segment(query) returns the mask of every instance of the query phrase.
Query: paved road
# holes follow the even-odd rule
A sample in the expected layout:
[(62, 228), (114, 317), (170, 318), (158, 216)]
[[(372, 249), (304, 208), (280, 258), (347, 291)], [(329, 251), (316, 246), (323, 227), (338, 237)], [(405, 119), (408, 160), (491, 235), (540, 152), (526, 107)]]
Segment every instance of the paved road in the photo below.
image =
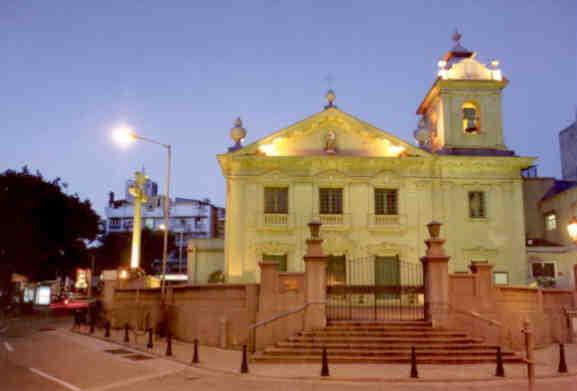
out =
[[(523, 381), (455, 383), (444, 384), (432, 383), (348, 383), (331, 380), (317, 381), (282, 380), (222, 373), (187, 367), (168, 360), (156, 358), (138, 361), (127, 358), (130, 354), (113, 354), (105, 351), (120, 347), (99, 340), (71, 334), (58, 328), (71, 323), (67, 318), (41, 318), (14, 320), (5, 336), (0, 336), (0, 390), (5, 391), (81, 391), (136, 391), (225, 390), (251, 390), (255, 391), (284, 390), (317, 390), (321, 391), (350, 390), (423, 390), (487, 390), (496, 391), (525, 390), (527, 385)], [(538, 382), (536, 390), (577, 391), (577, 380), (573, 377)]]

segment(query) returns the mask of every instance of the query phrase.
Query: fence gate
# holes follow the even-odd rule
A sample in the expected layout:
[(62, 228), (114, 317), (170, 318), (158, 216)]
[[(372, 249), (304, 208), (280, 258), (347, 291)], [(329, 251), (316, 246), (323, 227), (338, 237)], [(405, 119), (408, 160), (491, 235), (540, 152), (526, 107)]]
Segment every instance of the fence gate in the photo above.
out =
[(415, 320), (424, 319), (424, 296), (422, 264), (400, 261), (397, 256), (387, 257), (370, 257), (355, 259), (347, 259), (343, 257), (329, 256), (327, 266), (327, 320), (359, 320), (374, 321), (397, 320)]

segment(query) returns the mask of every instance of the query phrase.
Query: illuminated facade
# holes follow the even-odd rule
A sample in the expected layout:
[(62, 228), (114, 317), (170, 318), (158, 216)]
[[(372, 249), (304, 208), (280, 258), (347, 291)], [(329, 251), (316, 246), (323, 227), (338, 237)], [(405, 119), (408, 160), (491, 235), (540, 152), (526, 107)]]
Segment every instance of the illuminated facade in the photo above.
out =
[(259, 261), (276, 260), (281, 270), (303, 271), (304, 242), (308, 234), (307, 223), (314, 218), (322, 221), (323, 250), (335, 260), (385, 256), (417, 263), (424, 252), (425, 226), (431, 220), (443, 221), (452, 271), (466, 271), (471, 261), (487, 261), (495, 265), (495, 280), (499, 283), (526, 283), (527, 270), (521, 170), (529, 166), (533, 159), (517, 156), (504, 145), (501, 112), (501, 93), (507, 82), (494, 61), (486, 66), (460, 45), (460, 36), (456, 35), (454, 46), (439, 64), (439, 75), (416, 111), (422, 116), (415, 136), (419, 145), (412, 145), (337, 108), (334, 91), (327, 94), (328, 103), (322, 111), (246, 146), (240, 144), (246, 133), (239, 120), (230, 133), (236, 144), (218, 158), (227, 187), (226, 207), (225, 274), (228, 282), (259, 281)]

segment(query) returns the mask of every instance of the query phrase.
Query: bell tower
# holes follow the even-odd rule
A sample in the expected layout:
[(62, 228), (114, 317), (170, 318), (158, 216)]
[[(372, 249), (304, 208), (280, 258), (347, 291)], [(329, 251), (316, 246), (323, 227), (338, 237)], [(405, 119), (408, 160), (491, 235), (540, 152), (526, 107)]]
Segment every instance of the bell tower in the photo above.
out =
[(493, 60), (488, 64), (483, 64), (476, 59), (476, 54), (461, 45), (461, 35), (456, 30), (453, 36), (453, 46), (438, 63), (439, 68), (437, 78), (418, 108), (416, 113), (422, 116), (419, 126), (417, 138), (421, 146), (440, 154), (477, 155), (496, 155), (509, 156), (515, 154), (508, 150), (504, 143), (502, 119), (502, 91), (509, 82), (501, 74), (498, 60)]

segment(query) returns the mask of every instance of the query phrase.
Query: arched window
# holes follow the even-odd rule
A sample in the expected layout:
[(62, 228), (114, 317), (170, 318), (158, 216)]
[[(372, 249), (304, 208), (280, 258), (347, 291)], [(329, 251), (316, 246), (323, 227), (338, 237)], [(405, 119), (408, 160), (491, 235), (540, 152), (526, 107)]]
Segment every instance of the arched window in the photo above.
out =
[(465, 102), (462, 107), (462, 128), (465, 133), (473, 134), (477, 134), (481, 132), (480, 123), (480, 113), (477, 105), (471, 102)]

